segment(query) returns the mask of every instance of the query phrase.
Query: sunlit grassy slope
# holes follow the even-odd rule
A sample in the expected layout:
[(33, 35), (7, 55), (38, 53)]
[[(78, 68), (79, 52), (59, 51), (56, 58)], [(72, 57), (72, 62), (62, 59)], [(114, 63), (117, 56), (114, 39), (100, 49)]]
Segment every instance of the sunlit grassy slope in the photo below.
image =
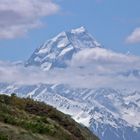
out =
[(35, 101), (31, 99), (23, 99), (16, 97), (14, 93), (12, 96), (2, 95), (0, 95), (0, 140), (98, 140), (98, 138), (90, 132), (87, 128), (82, 126), (74, 121), (70, 116), (66, 115), (52, 107), (44, 103)]

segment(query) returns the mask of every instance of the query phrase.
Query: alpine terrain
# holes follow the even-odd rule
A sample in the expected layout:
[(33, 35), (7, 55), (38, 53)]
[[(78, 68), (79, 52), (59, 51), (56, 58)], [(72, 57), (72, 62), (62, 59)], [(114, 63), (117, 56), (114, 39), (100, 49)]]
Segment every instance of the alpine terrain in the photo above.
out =
[[(93, 82), (93, 87), (83, 87), (73, 86), (63, 82), (64, 83), (51, 83), (29, 84), (7, 83), (0, 83), (0, 93), (3, 93), (9, 95), (12, 93), (16, 93), (20, 97), (30, 97), (36, 100), (45, 102), (46, 103), (69, 115), (78, 122), (88, 127), (102, 140), (139, 140), (140, 138), (140, 91), (134, 88), (116, 88), (111, 85), (107, 87), (107, 86), (99, 87), (101, 86), (95, 87)], [(40, 71), (49, 72), (55, 70), (55, 69), (64, 71), (63, 70), (68, 69), (74, 65), (71, 61), (75, 58), (77, 54), (86, 49), (96, 49), (102, 51), (98, 51), (101, 56), (100, 52), (108, 51), (99, 44), (88, 32), (84, 27), (80, 27), (80, 28), (58, 34), (57, 36), (51, 39), (46, 42), (40, 47), (36, 49), (28, 60), (23, 64), (27, 68), (32, 67), (36, 67), (40, 68)], [(120, 75), (126, 77), (133, 76), (139, 79), (140, 77), (140, 69), (135, 69), (129, 71), (116, 73), (116, 75)], [(97, 65), (96, 56), (92, 63)], [(78, 68), (84, 71), (84, 67), (78, 66)], [(104, 63), (100, 60), (100, 65), (104, 65)], [(95, 70), (93, 66), (91, 72)], [(108, 55), (104, 57), (108, 59)], [(110, 63), (112, 64), (113, 59)]]

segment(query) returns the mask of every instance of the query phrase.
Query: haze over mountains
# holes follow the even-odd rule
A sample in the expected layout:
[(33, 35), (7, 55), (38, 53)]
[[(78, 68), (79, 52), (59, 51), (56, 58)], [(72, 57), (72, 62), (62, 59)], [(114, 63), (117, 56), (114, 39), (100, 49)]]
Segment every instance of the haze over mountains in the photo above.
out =
[(58, 34), (57, 36), (45, 42), (41, 47), (37, 48), (26, 62), (13, 64), (1, 62), (0, 71), (1, 75), (0, 80), (1, 81), (0, 88), (0, 92), (7, 94), (15, 93), (21, 97), (31, 97), (38, 100), (43, 101), (57, 108), (65, 113), (69, 114), (77, 121), (87, 126), (101, 138), (101, 140), (139, 140), (140, 134), (140, 89), (139, 85), (140, 81), (140, 58), (136, 56), (114, 52), (106, 49), (92, 37), (84, 27), (80, 27), (80, 28)]

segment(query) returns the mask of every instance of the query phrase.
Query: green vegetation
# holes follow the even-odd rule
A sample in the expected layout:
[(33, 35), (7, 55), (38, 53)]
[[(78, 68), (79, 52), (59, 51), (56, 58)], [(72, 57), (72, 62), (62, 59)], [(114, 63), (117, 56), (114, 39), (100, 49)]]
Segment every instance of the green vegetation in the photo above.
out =
[(44, 103), (35, 101), (29, 98), (25, 99), (24, 97), (23, 99), (16, 97), (15, 93), (10, 96), (4, 95), (0, 95), (0, 140), (52, 140), (98, 140), (97, 137), (92, 134), (87, 128), (82, 126), (78, 124), (72, 119), (71, 120), (70, 116), (66, 115), (52, 107)]

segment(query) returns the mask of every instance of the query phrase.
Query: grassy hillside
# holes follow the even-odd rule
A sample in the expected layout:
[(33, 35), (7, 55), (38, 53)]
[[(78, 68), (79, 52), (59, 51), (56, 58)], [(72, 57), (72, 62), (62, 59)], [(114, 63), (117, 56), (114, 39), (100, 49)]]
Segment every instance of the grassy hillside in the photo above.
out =
[(17, 97), (13, 94), (12, 96), (0, 95), (0, 140), (98, 140), (97, 137), (92, 134), (87, 128), (82, 126), (78, 124), (72, 119), (71, 120), (70, 116), (66, 115), (61, 112), (56, 110), (56, 109), (41, 102), (38, 102), (28, 98), (29, 99), (22, 99)]

